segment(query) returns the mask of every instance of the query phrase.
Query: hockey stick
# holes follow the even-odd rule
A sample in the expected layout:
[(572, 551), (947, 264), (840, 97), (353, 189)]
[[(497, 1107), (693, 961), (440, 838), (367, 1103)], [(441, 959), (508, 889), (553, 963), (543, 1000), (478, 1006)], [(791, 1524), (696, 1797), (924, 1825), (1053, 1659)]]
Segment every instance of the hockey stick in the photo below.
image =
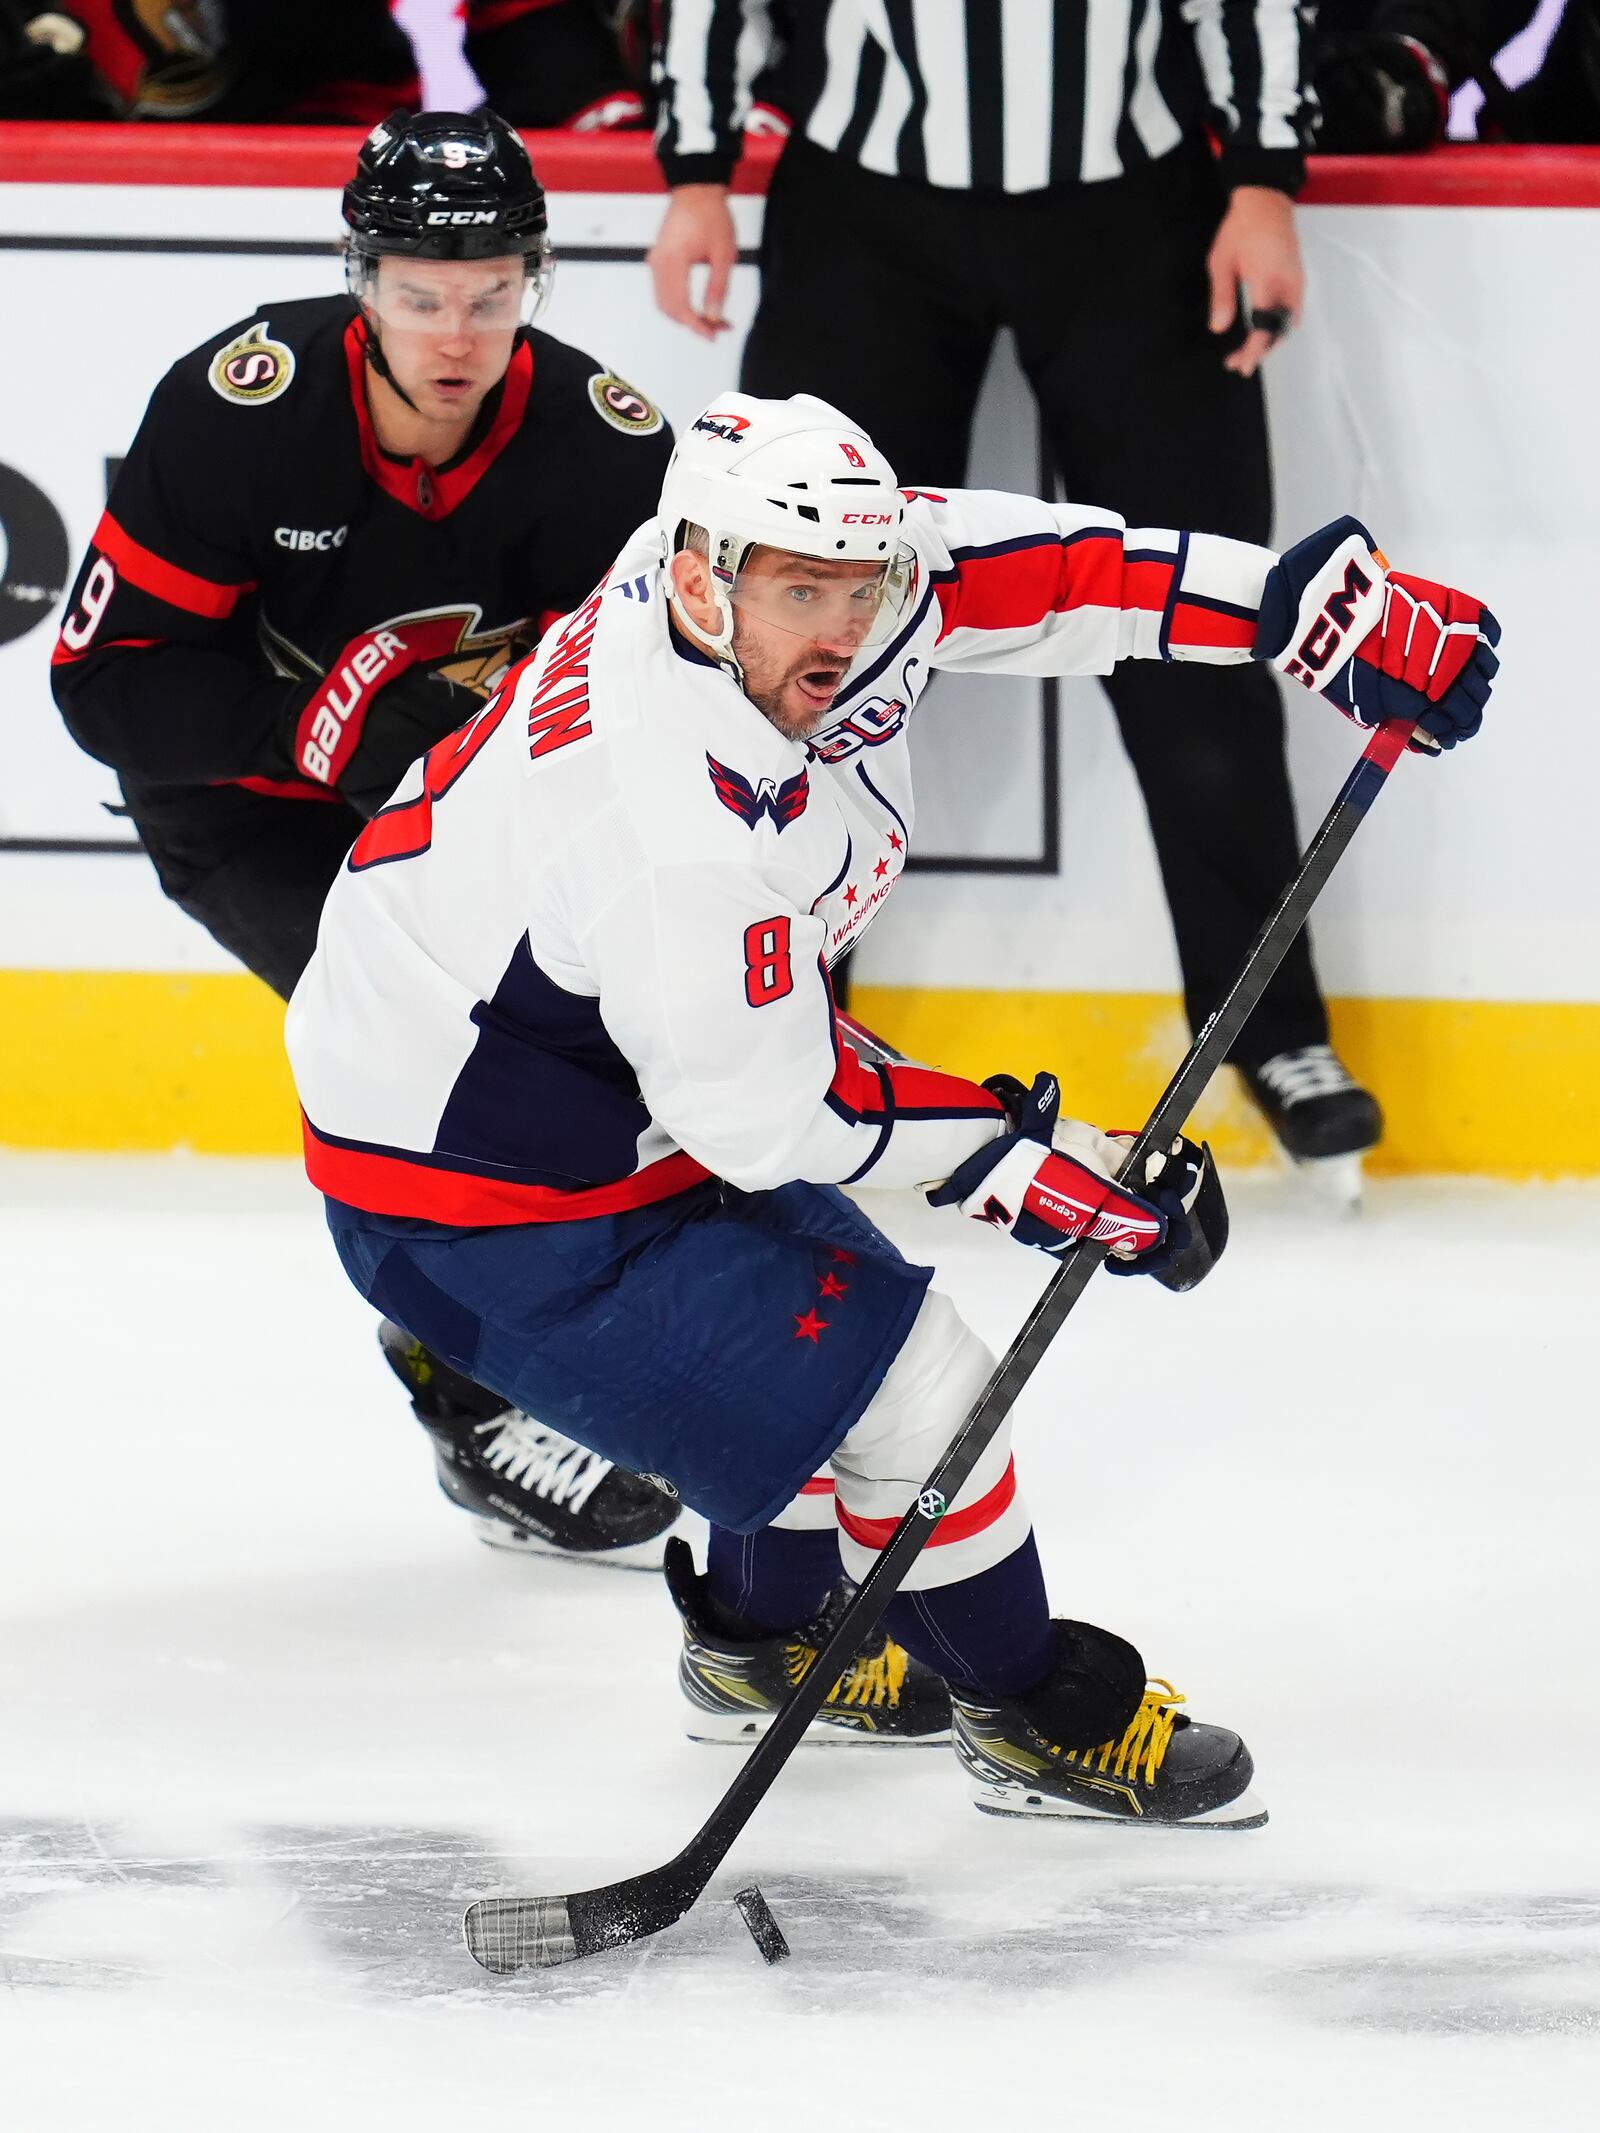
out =
[[(846, 1609), (818, 1658), (778, 1711), (712, 1814), (680, 1853), (663, 1865), (608, 1885), (563, 1896), (485, 1898), (470, 1905), (463, 1922), (467, 1945), (476, 1962), (495, 1973), (549, 1967), (642, 1939), (678, 1921), (695, 1903), (826, 1698), (829, 1688), (858, 1652), (1104, 1258), (1104, 1245), (1083, 1242), (1053, 1276), (971, 1412)], [(1193, 1043), (1121, 1167), (1135, 1177), (1151, 1148), (1169, 1146), (1229, 1050), (1411, 736), (1410, 723), (1397, 720), (1375, 730), (1228, 991)]]

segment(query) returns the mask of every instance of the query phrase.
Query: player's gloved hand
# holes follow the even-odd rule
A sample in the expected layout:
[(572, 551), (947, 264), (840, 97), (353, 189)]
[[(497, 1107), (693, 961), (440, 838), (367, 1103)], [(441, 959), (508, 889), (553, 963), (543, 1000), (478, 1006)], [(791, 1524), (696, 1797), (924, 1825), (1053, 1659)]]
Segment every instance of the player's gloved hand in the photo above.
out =
[(1367, 727), (1404, 717), (1431, 739), (1412, 739), (1412, 749), (1430, 754), (1476, 735), (1499, 663), (1494, 647), (1502, 634), (1493, 613), (1471, 596), (1415, 576), (1385, 571), (1364, 525), (1346, 516), (1287, 549), (1265, 579), (1254, 653)]
[[(1199, 1285), (1224, 1252), (1229, 1234), (1228, 1214), (1218, 1172), (1208, 1144), (1195, 1144), (1180, 1134), (1165, 1153), (1152, 1149), (1145, 1158), (1143, 1188), (1151, 1201), (1167, 1215), (1167, 1232), (1162, 1244), (1130, 1261), (1111, 1254), (1106, 1261), (1107, 1270), (1118, 1275), (1149, 1273), (1164, 1287), (1181, 1294)], [(1108, 1137), (1124, 1155), (1138, 1136), (1118, 1132)]]
[(375, 698), (357, 744), (337, 778), (338, 791), (368, 819), (387, 803), (407, 768), (440, 740), (476, 716), (485, 703), (483, 694), (420, 667), (411, 667), (380, 691)]
[(1169, 1218), (1159, 1204), (1117, 1184), (1114, 1173), (1124, 1151), (1108, 1136), (1081, 1122), (1059, 1118), (1060, 1088), (1053, 1074), (1041, 1073), (1028, 1090), (1010, 1076), (997, 1076), (985, 1083), (1004, 1104), (1013, 1129), (977, 1151), (926, 1196), (934, 1207), (957, 1206), (965, 1215), (1008, 1231), (1018, 1242), (1058, 1257), (1085, 1238), (1106, 1243), (1112, 1253), (1134, 1261), (1165, 1243)]
[(1441, 61), (1416, 38), (1385, 31), (1335, 32), (1320, 39), (1314, 50), (1314, 81), (1322, 116), (1314, 144), (1319, 151), (1334, 153), (1387, 153), (1423, 150), (1444, 138), (1450, 105), (1449, 77)]

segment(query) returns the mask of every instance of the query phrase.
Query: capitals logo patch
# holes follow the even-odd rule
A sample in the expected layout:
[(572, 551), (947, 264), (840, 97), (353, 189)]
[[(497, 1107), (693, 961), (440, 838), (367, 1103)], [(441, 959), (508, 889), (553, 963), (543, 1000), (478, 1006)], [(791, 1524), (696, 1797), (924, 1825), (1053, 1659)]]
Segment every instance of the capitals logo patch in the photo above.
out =
[(644, 435), (654, 434), (662, 428), (664, 419), (660, 410), (643, 395), (614, 374), (609, 372), (596, 374), (588, 382), (588, 392), (599, 414), (613, 427), (627, 434)]
[(794, 776), (779, 783), (764, 777), (754, 786), (739, 773), (707, 754), (706, 760), (713, 788), (722, 804), (754, 830), (765, 815), (779, 834), (804, 813), (809, 797), (808, 773), (804, 767)]
[(295, 372), (295, 356), (287, 345), (268, 336), (268, 321), (258, 321), (215, 356), (208, 374), (211, 387), (224, 399), (243, 405), (263, 404), (279, 397), (291, 383)]

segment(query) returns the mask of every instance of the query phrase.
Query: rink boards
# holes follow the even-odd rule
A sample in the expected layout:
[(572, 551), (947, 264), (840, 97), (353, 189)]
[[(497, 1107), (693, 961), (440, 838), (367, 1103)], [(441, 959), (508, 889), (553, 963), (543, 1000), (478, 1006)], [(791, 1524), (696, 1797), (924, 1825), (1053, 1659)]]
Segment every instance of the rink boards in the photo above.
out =
[[(1468, 149), (1412, 166), (1329, 166), (1303, 215), (1312, 310), (1269, 373), (1282, 539), (1354, 509), (1398, 562), (1481, 592), (1505, 623), (1505, 670), (1485, 739), (1445, 766), (1405, 766), (1319, 910), (1316, 943), (1342, 1049), (1385, 1098), (1389, 1167), (1527, 1176), (1600, 1173), (1600, 885), (1584, 861), (1600, 758), (1586, 639), (1600, 548), (1593, 512), (1600, 419), (1584, 370), (1600, 324), (1600, 175), (1585, 155), (1506, 158)], [(45, 671), (62, 595), (155, 379), (171, 358), (237, 316), (337, 285), (335, 176), (350, 154), (342, 135), (250, 137), (249, 158), (208, 165), (199, 140), (96, 128), (93, 162), (51, 151), (59, 130), (0, 128), (0, 239), (13, 331), (3, 356), (10, 423), (0, 449), (0, 685), (9, 714), (0, 817), (0, 1140), (17, 1146), (290, 1148), (295, 1122), (270, 999), (161, 897), (122, 825), (103, 811), (114, 781), (71, 747), (50, 704)], [(914, 1049), (957, 1067), (1056, 1065), (1085, 1112), (1136, 1117), (1180, 1048), (1175, 962), (1136, 790), (1096, 685), (944, 680), (919, 716), (920, 861), (857, 958), (862, 1007)], [(679, 423), (735, 373), (737, 335), (710, 349), (655, 314), (642, 259), (659, 217), (645, 146), (562, 142), (542, 154), (561, 265), (547, 325), (651, 393)], [(980, 420), (973, 480), (1026, 490), (1039, 482), (1037, 430), (1007, 345), (999, 348)], [(1319, 818), (1355, 748), (1351, 730), (1317, 705), (1291, 704), (1291, 756), (1306, 827)], [(1262, 1152), (1242, 1105), (1224, 1098), (1212, 1128), (1233, 1160)], [(755, 271), (737, 270), (729, 312), (741, 332), (754, 305)], [(755, 191), (735, 201), (747, 254), (759, 238)]]

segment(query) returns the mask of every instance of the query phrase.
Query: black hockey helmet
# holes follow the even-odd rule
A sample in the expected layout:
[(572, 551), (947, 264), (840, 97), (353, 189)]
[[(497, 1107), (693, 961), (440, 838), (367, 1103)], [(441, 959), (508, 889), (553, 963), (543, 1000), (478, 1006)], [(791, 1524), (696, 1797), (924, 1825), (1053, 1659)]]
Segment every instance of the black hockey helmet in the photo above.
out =
[(548, 299), (554, 263), (547, 235), (545, 197), (519, 135), (488, 107), (474, 114), (396, 111), (371, 132), (361, 148), (356, 173), (343, 194), (346, 282), (349, 294), (368, 319), (367, 357), (375, 369), (399, 390), (382, 349), (379, 321), (383, 307), (379, 268), (383, 257), (465, 262), (521, 256), (521, 287), (503, 292), (515, 324), (526, 328)]
[(373, 129), (360, 150), (356, 173), (343, 194), (343, 218), (350, 232), (349, 247), (369, 254), (459, 260), (520, 254), (549, 261), (545, 199), (519, 135), (488, 108), (473, 114), (397, 111)]

